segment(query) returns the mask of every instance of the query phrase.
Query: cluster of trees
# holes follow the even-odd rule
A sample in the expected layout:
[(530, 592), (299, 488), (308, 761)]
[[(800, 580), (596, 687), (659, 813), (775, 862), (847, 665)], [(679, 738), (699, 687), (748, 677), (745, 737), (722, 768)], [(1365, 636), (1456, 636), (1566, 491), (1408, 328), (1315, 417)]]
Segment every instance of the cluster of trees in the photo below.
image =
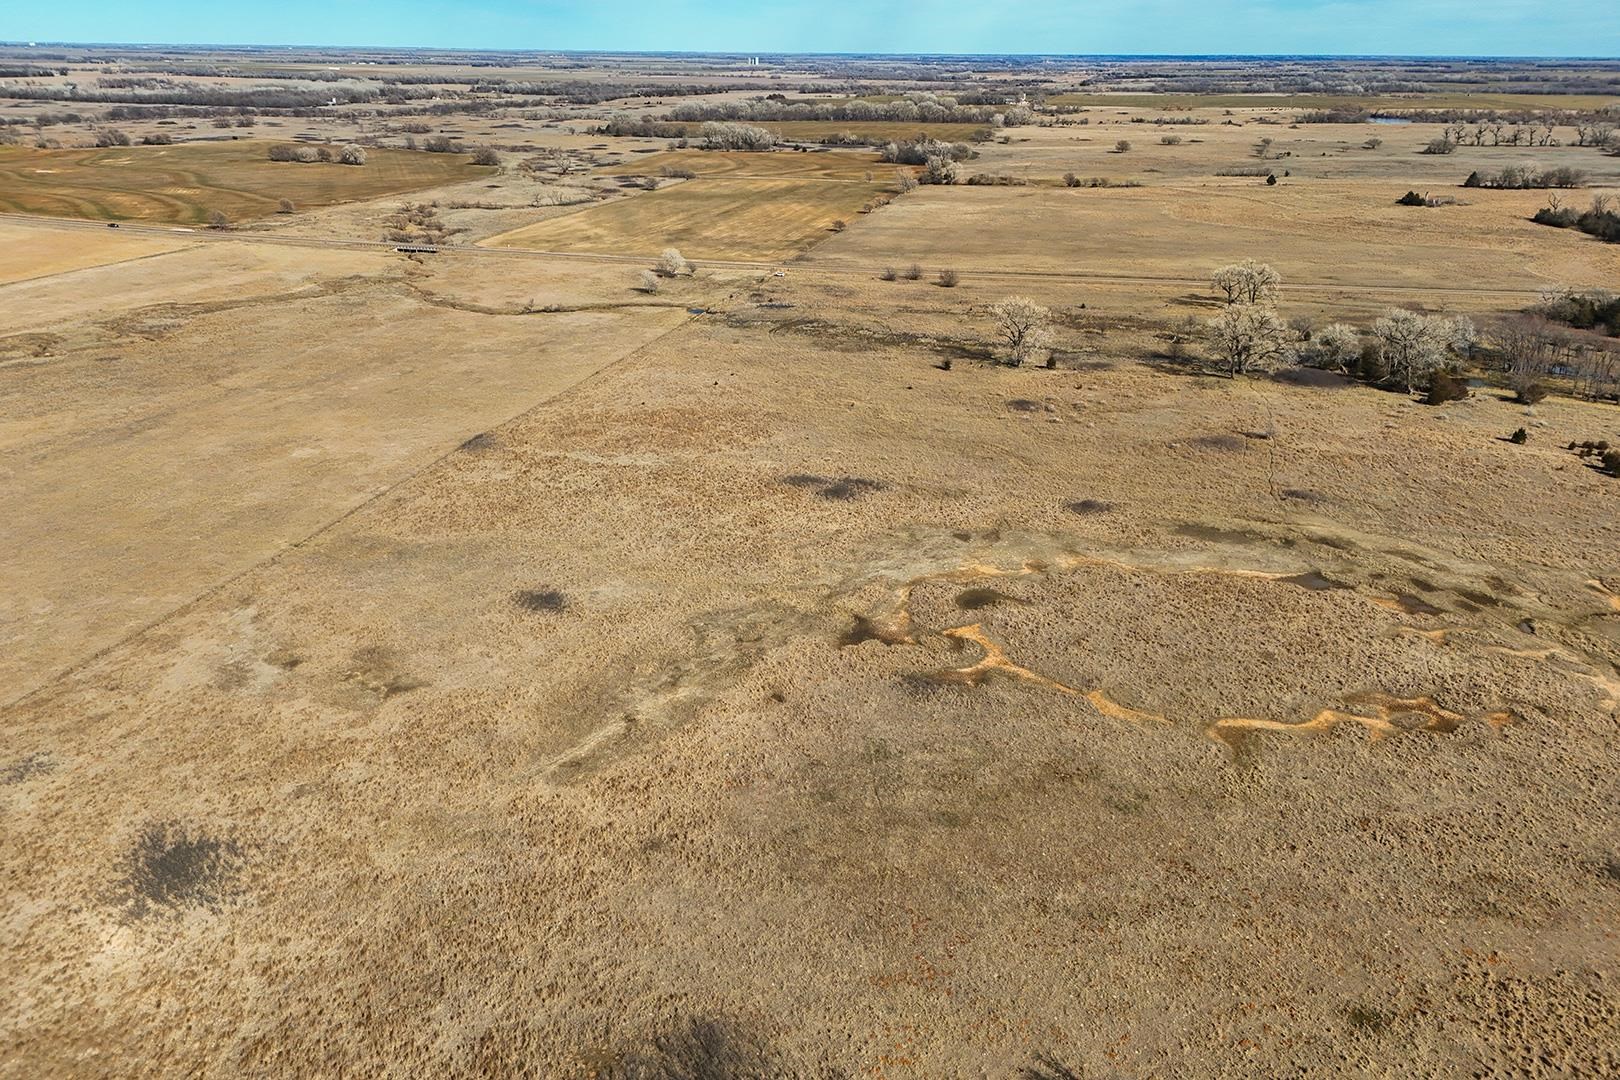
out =
[(1580, 211), (1560, 205), (1556, 196), (1551, 200), (1549, 205), (1537, 211), (1532, 220), (1537, 223), (1560, 228), (1575, 228), (1605, 242), (1620, 243), (1620, 214), (1612, 209), (1612, 197), (1605, 194), (1594, 197), (1588, 210)]
[[(1575, 394), (1596, 400), (1620, 398), (1620, 352), (1599, 345), (1556, 324), (1545, 313), (1541, 311), (1500, 321), (1491, 331), (1492, 355), (1520, 400), (1532, 402), (1545, 395), (1546, 382), (1553, 378), (1566, 378)], [(1615, 313), (1616, 325), (1620, 329), (1620, 310)]]
[(294, 162), (301, 163), (334, 162), (345, 165), (361, 166), (366, 164), (367, 156), (365, 148), (356, 144), (347, 144), (334, 153), (333, 148), (327, 145), (287, 145), (277, 144), (268, 149), (268, 159), (277, 162)]
[(776, 146), (777, 136), (768, 129), (747, 124), (719, 121), (704, 122), (700, 130), (700, 137), (705, 148), (713, 150), (765, 151)]
[[(290, 109), (328, 105), (334, 98), (339, 105), (373, 103), (385, 97), (378, 88), (359, 84), (336, 84), (318, 89), (304, 89), (271, 87), (235, 89), (193, 84), (153, 90), (106, 88), (82, 88), (74, 84), (0, 87), (0, 96), (29, 100), (166, 105), (184, 105), (208, 107)], [(409, 98), (432, 96), (433, 90), (424, 88), (419, 91), (394, 91), (393, 95), (405, 95)]]
[(1568, 166), (1557, 166), (1545, 169), (1533, 164), (1507, 166), (1495, 173), (1483, 174), (1474, 170), (1461, 185), (1468, 188), (1511, 189), (1515, 190), (1530, 189), (1569, 189), (1583, 186), (1589, 178), (1584, 170)]
[(890, 163), (906, 165), (925, 165), (934, 159), (942, 158), (954, 162), (971, 160), (979, 154), (965, 143), (944, 141), (920, 135), (916, 139), (885, 144), (879, 151), (880, 160)]
[(879, 102), (854, 99), (843, 101), (790, 101), (779, 98), (682, 103), (671, 110), (670, 119), (678, 121), (732, 120), (750, 122), (783, 121), (892, 122), (919, 123), (969, 123), (1011, 127), (1035, 122), (1035, 111), (1026, 104), (996, 105), (987, 104), (967, 105), (956, 98), (921, 91), (895, 101)]
[(1269, 265), (1247, 260), (1220, 268), (1212, 277), (1212, 287), (1223, 295), (1226, 307), (1205, 325), (1206, 343), (1229, 377), (1301, 363), (1344, 372), (1378, 383), (1403, 387), (1409, 392), (1430, 383), (1434, 376), (1470, 356), (1477, 337), (1471, 321), (1390, 307), (1373, 325), (1369, 340), (1348, 324), (1334, 323), (1312, 334), (1283, 320), (1273, 306), (1281, 284), (1280, 275)]
[(1549, 292), (1542, 297), (1535, 310), (1539, 316), (1577, 329), (1602, 331), (1612, 337), (1620, 337), (1620, 295), (1604, 290), (1579, 291), (1565, 288)]

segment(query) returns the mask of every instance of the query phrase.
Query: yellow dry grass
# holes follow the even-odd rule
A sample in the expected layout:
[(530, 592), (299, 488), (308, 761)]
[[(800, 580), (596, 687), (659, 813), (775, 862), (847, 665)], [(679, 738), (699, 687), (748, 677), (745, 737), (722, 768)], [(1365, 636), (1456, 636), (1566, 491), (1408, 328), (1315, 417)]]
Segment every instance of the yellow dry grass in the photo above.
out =
[(45, 150), (0, 146), (0, 210), (100, 220), (201, 224), (217, 211), (234, 222), (273, 214), (283, 198), (302, 209), (419, 190), (482, 175), (492, 170), (470, 165), (465, 155), (445, 155), (370, 148), (365, 166), (268, 161), (269, 142), (240, 142), (89, 149)]
[(124, 235), (112, 230), (100, 232), (85, 230), (40, 230), (22, 223), (0, 222), (0, 285), (125, 261), (174, 250), (185, 242), (155, 237)]
[(699, 177), (824, 179), (863, 180), (892, 177), (895, 166), (881, 162), (877, 153), (870, 151), (837, 151), (799, 152), (788, 150), (769, 152), (738, 152), (685, 149), (637, 155), (620, 165), (605, 167), (597, 172), (613, 176), (656, 176), (666, 169), (691, 171)]
[(1223, 263), (1260, 256), (1282, 271), (1286, 283), (1329, 286), (1433, 288), (1439, 292), (1532, 291), (1557, 284), (1598, 285), (1620, 279), (1620, 250), (1572, 231), (1551, 230), (1527, 220), (1546, 199), (1545, 192), (1470, 191), (1467, 205), (1427, 208), (1396, 206), (1387, 183), (1339, 181), (1330, 185), (1283, 184), (1270, 189), (1249, 179), (1158, 187), (1090, 190), (1035, 188), (923, 188), (902, 198), (816, 251), (818, 263), (872, 265), (909, 261), (980, 269), (1023, 270), (1197, 281)]
[(809, 179), (701, 179), (669, 185), (661, 190), (600, 205), (505, 233), (485, 242), (491, 246), (566, 252), (653, 254), (672, 245), (691, 258), (773, 260), (789, 258), (827, 236), (837, 220), (852, 221), (864, 206), (887, 190), (882, 183)]

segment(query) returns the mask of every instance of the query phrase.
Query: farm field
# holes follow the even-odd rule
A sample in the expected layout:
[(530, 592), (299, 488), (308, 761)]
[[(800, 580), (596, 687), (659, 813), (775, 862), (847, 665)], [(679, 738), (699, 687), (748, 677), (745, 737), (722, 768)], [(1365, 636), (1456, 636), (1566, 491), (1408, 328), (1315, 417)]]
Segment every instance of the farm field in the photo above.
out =
[(0, 221), (0, 284), (56, 275), (87, 268), (141, 258), (174, 250), (184, 244), (183, 240), (77, 231), (61, 231), (44, 233), (26, 224)]
[(467, 164), (466, 156), (379, 150), (372, 153), (364, 166), (267, 161), (269, 143), (244, 141), (232, 143), (51, 150), (0, 146), (0, 211), (117, 221), (205, 224), (216, 210), (234, 222), (273, 215), (282, 199), (309, 208), (438, 186), (485, 170)]
[[(1469, 206), (1418, 208), (1396, 206), (1382, 183), (1336, 183), (1330, 186), (1285, 185), (1271, 189), (1247, 180), (1218, 180), (1205, 184), (1116, 189), (982, 188), (960, 191), (922, 188), (862, 221), (860, 226), (817, 247), (811, 258), (824, 265), (903, 266), (910, 262), (986, 270), (1037, 270), (1081, 276), (1166, 278), (1198, 283), (1217, 267), (1263, 250), (1291, 286), (1433, 289), (1452, 304), (1476, 307), (1503, 303), (1496, 290), (1517, 291), (1532, 299), (1539, 290), (1570, 281), (1620, 280), (1620, 249), (1572, 232), (1554, 235), (1527, 220), (1544, 198), (1535, 192), (1471, 192)], [(1484, 293), (1475, 304), (1456, 293)]]
[(812, 179), (701, 179), (673, 183), (656, 191), (581, 210), (493, 237), (486, 245), (550, 251), (653, 255), (672, 245), (690, 258), (780, 260), (795, 256), (829, 234), (834, 222), (854, 220), (862, 207), (891, 188), (887, 183)]
[(1540, 109), (1565, 110), (1612, 107), (1620, 103), (1620, 94), (1531, 94), (1443, 92), (1386, 95), (1277, 94), (1136, 94), (1127, 93), (1066, 93), (1054, 95), (1049, 99), (1053, 105), (1103, 108), (1112, 106), (1174, 110), (1203, 109), (1264, 109), (1389, 111), (1393, 112), (1450, 109), (1469, 109), (1515, 111)]
[(826, 151), (807, 153), (788, 151), (760, 152), (732, 152), (686, 149), (635, 155), (619, 166), (606, 166), (598, 171), (606, 175), (659, 176), (662, 169), (689, 170), (701, 178), (754, 178), (827, 179), (872, 182), (872, 178), (887, 179), (893, 176), (895, 165), (883, 163), (876, 153), (863, 151)]

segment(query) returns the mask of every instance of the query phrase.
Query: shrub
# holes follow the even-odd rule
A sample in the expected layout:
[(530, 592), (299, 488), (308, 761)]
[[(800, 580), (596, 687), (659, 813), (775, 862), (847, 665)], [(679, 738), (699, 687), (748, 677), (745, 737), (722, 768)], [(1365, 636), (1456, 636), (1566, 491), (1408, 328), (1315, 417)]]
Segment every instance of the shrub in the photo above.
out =
[(1132, 149), (1132, 145), (1129, 140), (1122, 139), (1116, 142), (1114, 149), (1115, 153), (1123, 154), (1128, 152)]
[(1471, 172), (1462, 184), (1463, 188), (1479, 188), (1483, 186), (1483, 179), (1477, 170)]
[(955, 183), (958, 171), (956, 163), (948, 157), (942, 156), (935, 156), (928, 159), (923, 171), (918, 178), (918, 183), (932, 185), (949, 185)]
[(1538, 382), (1528, 382), (1518, 388), (1514, 399), (1516, 403), (1527, 405), (1533, 405), (1545, 400), (1549, 393), (1548, 387)]
[(1426, 206), (1426, 197), (1414, 191), (1409, 191), (1397, 200), (1397, 205), (1410, 206)]
[(223, 230), (227, 228), (229, 224), (228, 217), (221, 211), (215, 210), (210, 213), (208, 221), (208, 227), (217, 230)]
[(940, 271), (938, 277), (938, 282), (941, 287), (948, 288), (954, 288), (959, 284), (960, 276), (956, 270), (947, 268)]
[(836, 233), (844, 231), (847, 227), (847, 223), (841, 219), (835, 219), (830, 226), (830, 230)]
[(1160, 144), (1169, 146), (1178, 145), (1183, 141), (1181, 135), (1169, 134), (1160, 136)]
[(1332, 323), (1323, 327), (1311, 336), (1305, 358), (1311, 366), (1332, 370), (1350, 372), (1360, 355), (1362, 347), (1360, 335), (1355, 328), (1343, 323)]
[(921, 266), (914, 263), (907, 268), (904, 274), (905, 279), (913, 281), (921, 280), (923, 273)]
[(279, 201), (278, 206), (277, 213), (285, 215), (294, 213), (295, 209), (294, 204), (289, 200), (284, 198)]
[(1074, 172), (1069, 172), (1064, 175), (1063, 179), (1066, 186), (1072, 188), (1081, 186), (1081, 180)]
[(640, 272), (638, 290), (649, 295), (658, 293), (661, 286), (661, 280), (657, 273), (649, 270), (644, 270)]
[(1364, 149), (1375, 150), (1381, 147), (1384, 141), (1380, 138), (1375, 136), (1367, 138), (1362, 145)]
[(1424, 404), (1437, 405), (1453, 401), (1466, 399), (1470, 393), (1466, 380), (1452, 372), (1443, 369), (1434, 371), (1431, 377)]
[(903, 194), (914, 190), (918, 185), (918, 180), (913, 174), (904, 169), (897, 169), (895, 173), (895, 182), (898, 191)]
[(1431, 140), (1420, 153), (1428, 155), (1448, 155), (1454, 152), (1456, 144), (1447, 137), (1442, 136)]
[(898, 275), (895, 269), (891, 267), (886, 267), (880, 276), (883, 281), (895, 281)]
[(362, 166), (366, 164), (367, 156), (365, 149), (359, 145), (351, 143), (343, 147), (338, 156), (339, 163), (350, 166)]
[(481, 146), (473, 151), (471, 163), (480, 166), (498, 166), (500, 162), (499, 154), (492, 148), (487, 146)]
[(1528, 431), (1523, 427), (1519, 427), (1508, 437), (1508, 441), (1516, 445), (1522, 445), (1526, 443), (1528, 439)]
[(1604, 470), (1611, 475), (1620, 477), (1620, 450), (1611, 449), (1603, 452), (1601, 460)]

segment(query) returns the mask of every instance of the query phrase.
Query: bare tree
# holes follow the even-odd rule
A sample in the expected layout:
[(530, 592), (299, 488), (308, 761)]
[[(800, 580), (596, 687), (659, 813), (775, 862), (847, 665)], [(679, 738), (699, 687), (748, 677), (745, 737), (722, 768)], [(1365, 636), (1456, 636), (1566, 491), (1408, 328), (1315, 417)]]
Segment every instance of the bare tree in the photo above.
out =
[(210, 213), (208, 221), (208, 227), (217, 230), (225, 230), (229, 225), (229, 221), (226, 215), (221, 211), (215, 210)]
[(661, 255), (654, 269), (657, 275), (670, 278), (692, 274), (692, 267), (676, 248), (668, 248)]
[(638, 288), (642, 292), (650, 295), (659, 293), (661, 285), (661, 280), (658, 274), (649, 270), (643, 270), (640, 275)]
[(1050, 310), (1023, 296), (1012, 296), (991, 307), (999, 338), (1007, 346), (1009, 366), (1019, 366), (1050, 341)]
[(903, 194), (913, 190), (919, 185), (916, 177), (909, 171), (905, 169), (897, 169), (895, 173), (895, 183), (898, 191)]
[(1398, 308), (1390, 308), (1374, 323), (1373, 330), (1392, 379), (1405, 385), (1409, 393), (1453, 357), (1459, 344), (1459, 325), (1455, 320)]
[(1268, 306), (1254, 303), (1236, 303), (1230, 305), (1206, 324), (1206, 335), (1213, 353), (1224, 364), (1228, 378), (1255, 371), (1274, 370), (1293, 359), (1293, 333), (1277, 313)]
[(1280, 286), (1280, 274), (1270, 266), (1247, 258), (1242, 262), (1225, 266), (1217, 270), (1212, 278), (1212, 286), (1224, 294), (1228, 304), (1257, 304), (1275, 299)]

